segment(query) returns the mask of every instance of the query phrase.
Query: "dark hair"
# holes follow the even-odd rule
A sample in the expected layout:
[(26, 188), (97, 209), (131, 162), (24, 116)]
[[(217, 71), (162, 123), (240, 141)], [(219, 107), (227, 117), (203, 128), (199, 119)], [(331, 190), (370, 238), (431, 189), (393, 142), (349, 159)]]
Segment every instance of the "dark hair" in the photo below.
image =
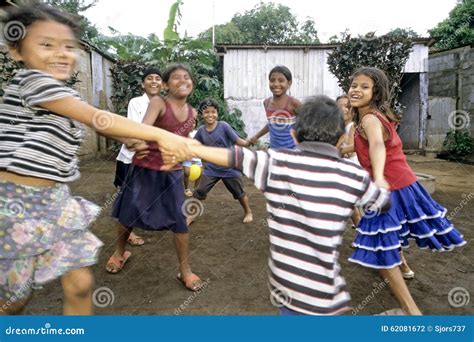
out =
[(272, 74), (276, 72), (283, 74), (288, 81), (292, 81), (292, 74), (290, 70), (285, 66), (281, 65), (278, 65), (273, 68), (270, 70), (268, 78), (270, 79)]
[(202, 115), (205, 110), (209, 107), (214, 107), (217, 111), (219, 114), (219, 105), (217, 101), (215, 99), (211, 98), (206, 98), (200, 102), (197, 109), (198, 113)]
[(156, 74), (160, 76), (161, 79), (162, 75), (160, 71), (157, 67), (151, 66), (149, 67), (148, 67), (144, 70), (142, 78), (142, 83), (146, 78), (148, 76), (154, 74)]
[[(373, 83), (373, 93), (372, 97), (371, 106), (382, 113), (387, 117), (389, 121), (395, 122), (399, 122), (400, 120), (398, 116), (392, 112), (390, 108), (391, 98), (388, 76), (387, 78), (386, 74), (382, 70), (375, 67), (362, 67), (356, 70), (349, 80), (351, 85), (355, 77), (362, 75), (364, 75), (372, 79)], [(359, 114), (357, 108), (353, 108), (354, 114), (354, 121), (357, 122), (359, 121)]]
[(63, 12), (58, 9), (41, 3), (8, 9), (6, 18), (2, 20), (5, 24), (3, 31), (5, 40), (10, 48), (21, 49), (21, 44), (26, 35), (27, 29), (29, 26), (38, 21), (54, 21), (69, 27), (77, 38), (79, 37), (79, 27), (77, 24), (78, 20), (71, 15)]
[(344, 134), (345, 127), (342, 113), (334, 100), (324, 95), (319, 95), (308, 99), (299, 107), (296, 110), (297, 114), (294, 128), (298, 142), (313, 141), (328, 143), (335, 146), (341, 135)]
[(163, 74), (163, 75), (162, 79), (164, 83), (168, 82), (171, 75), (174, 71), (179, 70), (183, 70), (187, 72), (193, 80), (193, 84), (194, 82), (195, 84), (193, 74), (190, 67), (186, 64), (180, 63), (174, 63), (169, 65), (168, 65)]

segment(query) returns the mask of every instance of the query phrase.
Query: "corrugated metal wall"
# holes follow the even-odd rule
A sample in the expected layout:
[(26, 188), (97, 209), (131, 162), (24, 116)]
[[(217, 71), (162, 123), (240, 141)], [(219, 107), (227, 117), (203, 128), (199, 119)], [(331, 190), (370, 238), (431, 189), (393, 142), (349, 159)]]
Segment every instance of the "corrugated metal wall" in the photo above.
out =
[[(242, 117), (246, 125), (246, 133), (251, 136), (266, 124), (262, 101), (271, 95), (268, 85), (268, 73), (275, 66), (281, 64), (286, 66), (293, 72), (293, 83), (289, 94), (301, 100), (309, 96), (321, 94), (334, 98), (343, 93), (338, 85), (337, 80), (329, 71), (327, 63), (327, 55), (331, 52), (331, 48), (277, 48), (249, 48), (227, 47), (224, 57), (224, 96), (231, 108), (238, 107), (242, 112)], [(422, 72), (427, 72), (428, 66), (428, 47), (422, 44), (415, 44), (405, 67), (405, 72), (417, 73)], [(412, 143), (418, 144), (418, 140)]]

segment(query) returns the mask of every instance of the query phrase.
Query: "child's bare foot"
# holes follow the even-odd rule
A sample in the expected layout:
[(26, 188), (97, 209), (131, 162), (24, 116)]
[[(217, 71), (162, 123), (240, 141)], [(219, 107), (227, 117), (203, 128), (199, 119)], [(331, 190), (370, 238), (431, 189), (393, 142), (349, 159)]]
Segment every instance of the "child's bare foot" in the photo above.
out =
[(253, 213), (251, 212), (247, 212), (249, 213), (246, 213), (243, 219), (243, 223), (249, 223), (253, 222)]

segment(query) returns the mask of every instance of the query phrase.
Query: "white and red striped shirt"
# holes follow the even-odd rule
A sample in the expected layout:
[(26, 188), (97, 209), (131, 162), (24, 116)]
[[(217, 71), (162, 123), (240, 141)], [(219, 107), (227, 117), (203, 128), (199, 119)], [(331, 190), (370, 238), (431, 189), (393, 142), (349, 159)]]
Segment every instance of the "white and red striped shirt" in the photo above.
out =
[(268, 224), (270, 238), (269, 281), (273, 298), (276, 302), (280, 302), (290, 309), (307, 314), (320, 315), (329, 315), (338, 314), (350, 309), (349, 304), (350, 298), (344, 278), (340, 275), (339, 254), (337, 248), (341, 244), (343, 231), (354, 207), (370, 204), (374, 210), (388, 206), (389, 193), (372, 183), (367, 172), (359, 166), (340, 157), (336, 148), (329, 144), (314, 142), (303, 142), (294, 150), (273, 150), (256, 152), (236, 146), (230, 154), (231, 166), (241, 170), (264, 194), (267, 200)]

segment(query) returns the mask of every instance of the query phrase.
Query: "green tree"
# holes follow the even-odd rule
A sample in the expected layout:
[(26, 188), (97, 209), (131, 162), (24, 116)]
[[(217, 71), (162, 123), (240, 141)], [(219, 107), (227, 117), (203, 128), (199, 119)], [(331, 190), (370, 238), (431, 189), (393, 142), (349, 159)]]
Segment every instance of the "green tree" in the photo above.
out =
[[(216, 42), (221, 43), (248, 44), (312, 44), (319, 43), (317, 32), (313, 19), (307, 18), (303, 23), (299, 23), (296, 17), (291, 11), (289, 7), (278, 4), (261, 2), (254, 8), (242, 14), (239, 13), (234, 16), (229, 23), (215, 27), (216, 38)], [(200, 38), (209, 40), (212, 34), (212, 27), (199, 35)]]
[(46, 0), (47, 3), (53, 6), (61, 9), (74, 15), (78, 18), (81, 34), (81, 38), (85, 40), (92, 41), (100, 35), (98, 29), (84, 16), (81, 13), (94, 6), (95, 6), (98, 0), (91, 0), (87, 1), (83, 0)]
[(343, 33), (343, 41), (328, 55), (328, 65), (329, 69), (336, 77), (341, 88), (347, 93), (350, 85), (350, 77), (357, 68), (364, 66), (377, 67), (383, 70), (386, 74), (390, 81), (391, 102), (391, 106), (400, 116), (403, 108), (398, 101), (398, 97), (401, 92), (400, 82), (403, 75), (403, 70), (412, 48), (412, 43), (409, 30), (398, 29), (385, 35), (379, 37), (366, 35), (361, 37), (353, 38), (346, 32)]
[(241, 118), (241, 112), (237, 110), (229, 111), (223, 95), (223, 82), (220, 73), (219, 61), (210, 41), (205, 41), (198, 39), (181, 38), (177, 32), (180, 16), (179, 7), (183, 1), (177, 0), (171, 7), (167, 26), (164, 32), (164, 41), (160, 41), (156, 35), (152, 34), (145, 38), (132, 35), (123, 35), (112, 29), (114, 36), (101, 38), (101, 45), (105, 48), (119, 60), (111, 70), (114, 93), (112, 100), (115, 110), (125, 116), (129, 100), (142, 92), (141, 85), (141, 76), (146, 66), (151, 65), (157, 66), (163, 71), (167, 64), (179, 62), (188, 64), (192, 69), (194, 76), (194, 91), (188, 100), (191, 105), (195, 106), (206, 97), (212, 97), (217, 100), (220, 106), (219, 119), (227, 122), (243, 137), (247, 136), (244, 130), (245, 126)]
[(466, 0), (461, 3), (457, 4), (455, 8), (450, 12), (448, 18), (441, 22), (434, 28), (429, 31), (431, 36), (432, 37), (437, 40), (435, 47), (441, 49), (449, 49), (467, 45), (474, 43), (474, 0)]

